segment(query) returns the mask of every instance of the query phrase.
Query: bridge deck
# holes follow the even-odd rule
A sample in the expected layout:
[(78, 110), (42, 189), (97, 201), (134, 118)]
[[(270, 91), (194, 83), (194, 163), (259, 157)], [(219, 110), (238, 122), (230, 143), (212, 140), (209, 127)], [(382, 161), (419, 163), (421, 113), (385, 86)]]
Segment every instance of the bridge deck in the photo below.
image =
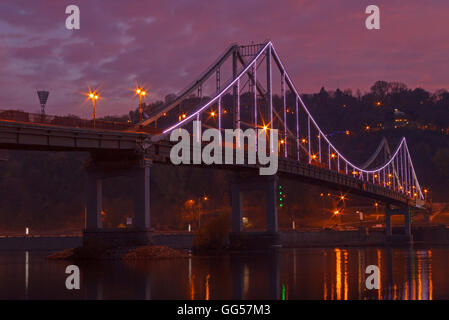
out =
[[(409, 198), (403, 194), (365, 180), (334, 171), (311, 164), (298, 162), (298, 160), (278, 157), (278, 175), (296, 179), (306, 182), (344, 191), (352, 194), (356, 194), (376, 200), (388, 203), (400, 205), (408, 205), (417, 209), (426, 209), (424, 201), (420, 202), (414, 199)], [(166, 140), (162, 140), (158, 143), (153, 145), (148, 149), (148, 156), (156, 162), (170, 164), (170, 151), (173, 143)], [(234, 164), (208, 165), (203, 164), (198, 166), (220, 169), (237, 170), (258, 170), (261, 165), (249, 165), (245, 154), (245, 164), (241, 165)], [(191, 150), (191, 156), (194, 150)]]
[(88, 151), (96, 149), (131, 150), (135, 150), (142, 141), (147, 137), (147, 133), (143, 132), (134, 132), (114, 130), (61, 126), (38, 123), (33, 123), (4, 120), (0, 119), (0, 149), (49, 150)]

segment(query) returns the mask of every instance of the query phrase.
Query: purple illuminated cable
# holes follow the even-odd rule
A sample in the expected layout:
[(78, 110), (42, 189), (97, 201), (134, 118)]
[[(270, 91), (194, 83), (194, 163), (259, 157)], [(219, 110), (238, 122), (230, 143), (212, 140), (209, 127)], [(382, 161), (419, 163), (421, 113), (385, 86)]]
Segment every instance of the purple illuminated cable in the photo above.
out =
[(412, 163), (411, 159), (407, 144), (405, 142), (405, 147), (407, 150), (407, 151), (409, 158), (414, 179), (417, 186), (416, 187), (419, 192), (420, 198), (423, 199), (424, 199), (424, 194), (423, 196), (422, 191), (417, 178), (416, 175), (415, 168), (414, 170), (413, 161)]
[[(374, 173), (372, 172), (383, 170), (386, 166), (390, 164), (393, 159), (396, 155), (399, 148), (399, 146), (393, 156), (390, 159), (384, 166), (371, 170), (365, 170), (353, 164), (342, 155), (329, 140), (323, 133), (307, 108), (299, 95), (298, 91), (294, 85), (288, 73), (284, 67), (274, 47), (272, 47), (272, 53), (276, 58), (285, 74), (286, 78), (293, 89), (298, 96), (301, 103), (303, 107), (309, 118), (315, 126), (319, 132), (319, 134), (322, 134), (327, 143), (331, 144), (336, 153), (345, 161), (349, 163), (354, 169), (366, 173)], [(400, 145), (400, 147), (405, 140), (405, 138), (402, 138)]]
[[(236, 78), (232, 81), (216, 96), (197, 110), (197, 112), (188, 116), (188, 117), (176, 124), (163, 131), (163, 135), (180, 126), (190, 121), (196, 114), (201, 112), (212, 104), (234, 85), (239, 80), (242, 75), (246, 73), (250, 67), (257, 66), (257, 59), (267, 50), (269, 50), (270, 56), (273, 55), (284, 73), (286, 79), (296, 95), (308, 117), (308, 122), (312, 121), (313, 125), (317, 128), (319, 135), (322, 135), (325, 140), (336, 153), (339, 161), (340, 157), (341, 157), (347, 168), (348, 164), (354, 169), (366, 174), (372, 174), (379, 173), (392, 163), (397, 156), (401, 148), (405, 142), (405, 138), (402, 138), (400, 143), (396, 150), (387, 163), (380, 167), (370, 170), (363, 169), (353, 164), (343, 156), (322, 131), (303, 102), (296, 88), (278, 56), (275, 48), (273, 47), (271, 42), (268, 42), (259, 52), (247, 66), (247, 67), (242, 70)], [(272, 112), (270, 118), (271, 122), (270, 124), (272, 129), (273, 124), (272, 117)], [(309, 152), (310, 150), (310, 134), (309, 136)], [(309, 162), (310, 160), (310, 151), (309, 153)], [(413, 165), (410, 160), (411, 166)], [(271, 77), (271, 72), (269, 76)]]
[[(255, 62), (253, 66), (253, 80), (254, 100), (254, 126), (256, 131), (257, 131), (258, 125), (257, 110), (257, 78), (257, 62)], [(256, 133), (255, 141), (255, 145), (256, 151), (258, 148), (258, 136)]]
[(299, 118), (298, 101), (298, 97), (296, 96), (295, 95), (296, 99), (295, 97), (296, 119), (296, 130), (297, 148), (297, 160), (300, 161), (300, 150), (299, 133)]
[(219, 98), (226, 92), (234, 85), (235, 85), (238, 79), (244, 74), (256, 63), (258, 58), (264, 53), (268, 46), (271, 46), (271, 42), (268, 42), (253, 59), (246, 68), (242, 69), (238, 76), (225, 87), (221, 91), (220, 93), (201, 107), (194, 113), (190, 115), (183, 120), (163, 131), (162, 136), (186, 123), (190, 122), (196, 114), (201, 112), (206, 109), (212, 104), (216, 102), (218, 98)]

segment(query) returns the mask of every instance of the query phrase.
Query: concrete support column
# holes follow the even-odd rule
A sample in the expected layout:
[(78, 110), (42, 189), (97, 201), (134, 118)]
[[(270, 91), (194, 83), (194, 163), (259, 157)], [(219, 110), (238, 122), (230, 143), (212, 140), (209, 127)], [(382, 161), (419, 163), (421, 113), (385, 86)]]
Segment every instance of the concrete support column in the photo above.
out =
[(405, 233), (407, 236), (411, 236), (411, 211), (409, 207), (403, 210), (405, 210), (404, 215), (404, 227)]
[(278, 232), (278, 226), (277, 203), (277, 179), (269, 179), (266, 184), (266, 212), (267, 232)]
[(85, 228), (88, 229), (97, 229), (102, 228), (102, 218), (101, 214), (102, 210), (102, 181), (98, 174), (92, 171), (87, 172), (88, 177), (86, 195), (86, 205)]
[(388, 237), (392, 236), (391, 218), (391, 214), (388, 211), (388, 207), (386, 210), (385, 218), (386, 230), (386, 234)]
[(133, 177), (135, 182), (134, 203), (134, 227), (144, 229), (150, 229), (150, 164), (146, 163), (140, 168), (134, 169), (134, 173)]
[(231, 186), (231, 194), (232, 216), (232, 232), (237, 233), (242, 231), (243, 229), (242, 216), (242, 202), (241, 191), (239, 185), (236, 183), (232, 183)]

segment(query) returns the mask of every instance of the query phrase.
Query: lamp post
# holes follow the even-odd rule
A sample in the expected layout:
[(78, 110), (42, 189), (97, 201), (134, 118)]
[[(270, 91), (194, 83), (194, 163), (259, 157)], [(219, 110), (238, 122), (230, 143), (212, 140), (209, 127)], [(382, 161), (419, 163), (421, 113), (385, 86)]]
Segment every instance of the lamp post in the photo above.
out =
[(198, 197), (198, 229), (200, 229), (201, 223), (200, 225), (201, 213), (201, 203), (203, 199), (203, 201), (207, 201), (210, 199), (206, 196), (202, 196), (204, 197)]
[(96, 100), (100, 99), (99, 98), (99, 96), (97, 92), (95, 91), (91, 92), (89, 92), (89, 99), (91, 99), (93, 104), (93, 126), (95, 129), (96, 125)]
[(144, 96), (145, 98), (146, 93), (145, 89), (139, 87), (139, 88), (136, 89), (136, 94), (139, 95), (139, 105), (140, 121), (144, 120), (143, 119), (143, 115), (142, 100)]

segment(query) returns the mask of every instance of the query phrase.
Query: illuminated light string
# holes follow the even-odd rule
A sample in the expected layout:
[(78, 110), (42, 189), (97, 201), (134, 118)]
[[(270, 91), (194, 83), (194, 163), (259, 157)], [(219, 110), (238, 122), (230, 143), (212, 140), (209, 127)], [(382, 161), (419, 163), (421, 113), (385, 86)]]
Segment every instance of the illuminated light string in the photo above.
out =
[(409, 152), (406, 141), (405, 137), (402, 138), (400, 143), (393, 155), (385, 165), (371, 170), (365, 170), (353, 164), (348, 160), (339, 152), (322, 131), (309, 111), (305, 105), (298, 92), (289, 75), (279, 57), (273, 45), (272, 48), (272, 54), (274, 55), (291, 87), (301, 103), (305, 112), (306, 112), (310, 120), (318, 131), (320, 135), (322, 135), (327, 143), (333, 148), (340, 158), (341, 158), (355, 170), (368, 174), (374, 174), (379, 172), (383, 170), (392, 163), (394, 159), (397, 155), (403, 144), (406, 151), (409, 164), (412, 170), (413, 176), (417, 184), (417, 188), (419, 191), (421, 199), (424, 198), (420, 188)]
[[(373, 174), (371, 175), (379, 174), (389, 166), (394, 165), (394, 161), (402, 147), (407, 154), (406, 156), (408, 161), (409, 168), (416, 184), (416, 188), (419, 192), (420, 199), (424, 198), (421, 190), (408, 149), (405, 137), (402, 138), (400, 143), (391, 157), (384, 165), (370, 170), (365, 170), (354, 164), (344, 157), (332, 143), (320, 128), (301, 98), (296, 87), (293, 83), (290, 77), (271, 42), (268, 42), (264, 47), (260, 49), (258, 53), (247, 66), (240, 71), (237, 76), (233, 79), (212, 99), (207, 102), (194, 113), (191, 114), (172, 126), (163, 131), (161, 135), (152, 137), (152, 141), (158, 141), (173, 130), (191, 121), (199, 114), (215, 103), (233, 86), (239, 83), (241, 77), (251, 68), (257, 69), (257, 61), (266, 50), (270, 49), (271, 53), (279, 65), (284, 78), (292, 89), (307, 115), (308, 119), (315, 127), (319, 134), (336, 154), (338, 161), (338, 167), (340, 164), (340, 159), (345, 163), (346, 168), (351, 167), (354, 171), (358, 171), (362, 174)], [(221, 116), (221, 112), (219, 112), (219, 116)]]
[(244, 74), (254, 65), (257, 67), (256, 63), (258, 58), (262, 55), (269, 46), (271, 46), (271, 42), (268, 42), (260, 51), (252, 61), (236, 76), (236, 78), (231, 81), (219, 94), (209, 101), (203, 106), (199, 108), (196, 112), (187, 117), (183, 120), (163, 131), (163, 134), (155, 138), (160, 139), (169, 132), (185, 123), (190, 122), (196, 114), (201, 112), (206, 109), (212, 104), (219, 98), (234, 85), (235, 85), (242, 75)]

